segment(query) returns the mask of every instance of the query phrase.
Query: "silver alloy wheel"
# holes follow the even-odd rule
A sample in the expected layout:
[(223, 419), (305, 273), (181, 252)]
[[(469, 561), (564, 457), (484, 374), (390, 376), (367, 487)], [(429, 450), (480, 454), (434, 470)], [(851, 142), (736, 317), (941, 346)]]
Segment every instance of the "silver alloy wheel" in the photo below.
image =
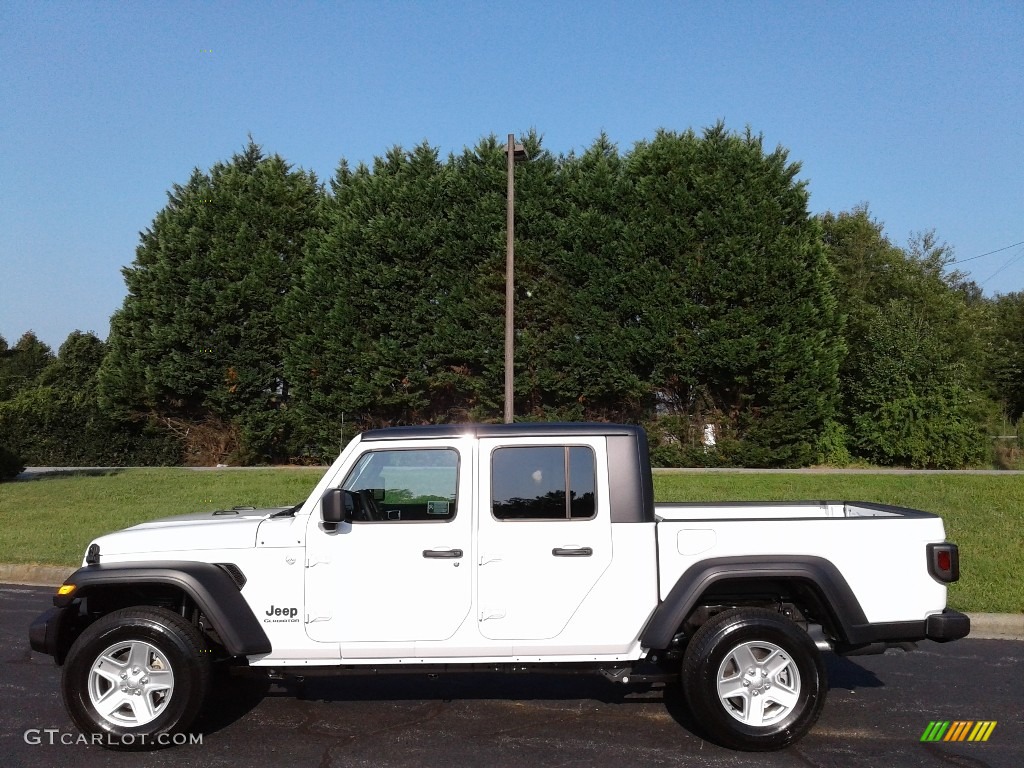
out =
[(768, 641), (751, 641), (740, 644), (727, 653), (718, 670), (717, 689), (721, 704), (732, 717), (745, 724), (756, 727), (772, 725), (785, 718), (798, 705), (801, 689), (800, 675), (795, 660), (779, 646)]
[(94, 661), (89, 672), (88, 685), (89, 698), (100, 717), (113, 724), (121, 726), (142, 726), (157, 718), (166, 708), (172, 697), (174, 688), (174, 675), (167, 657), (155, 645), (139, 640), (127, 640), (109, 646)]

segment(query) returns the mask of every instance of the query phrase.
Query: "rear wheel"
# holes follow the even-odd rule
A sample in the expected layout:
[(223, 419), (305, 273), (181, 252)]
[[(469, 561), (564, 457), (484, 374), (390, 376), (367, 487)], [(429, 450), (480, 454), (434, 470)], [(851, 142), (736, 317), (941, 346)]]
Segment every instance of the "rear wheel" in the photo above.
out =
[(695, 718), (707, 731), (711, 740), (735, 749), (758, 751), (780, 749), (800, 739), (816, 722), (828, 691), (824, 667), (819, 651), (807, 634), (783, 616), (765, 609), (742, 608), (722, 612), (704, 623), (690, 641), (683, 659), (682, 681), (687, 701)]
[(116, 611), (98, 620), (87, 628), (71, 647), (63, 670), (62, 691), (67, 711), (83, 733), (99, 735), (96, 742), (114, 749), (150, 749), (173, 744), (173, 734), (184, 733), (202, 707), (209, 681), (209, 662), (203, 636), (194, 626), (176, 614), (160, 608), (134, 607)]

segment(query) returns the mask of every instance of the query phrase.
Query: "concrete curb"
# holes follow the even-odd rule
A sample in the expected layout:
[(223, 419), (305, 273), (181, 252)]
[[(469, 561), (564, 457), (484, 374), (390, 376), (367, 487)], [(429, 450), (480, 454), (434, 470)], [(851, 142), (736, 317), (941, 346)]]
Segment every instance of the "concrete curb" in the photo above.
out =
[(969, 637), (976, 639), (999, 639), (1024, 640), (1024, 614), (968, 613), (971, 620), (971, 631)]
[[(979, 639), (1024, 640), (1024, 614), (968, 613), (971, 620), (971, 632), (968, 638)], [(35, 565), (0, 564), (0, 583), (32, 586), (57, 587), (76, 569), (71, 567)]]
[(73, 567), (54, 566), (33, 564), (29, 565), (5, 564), (0, 563), (0, 583), (34, 586), (56, 587), (63, 583), (64, 579), (77, 569)]

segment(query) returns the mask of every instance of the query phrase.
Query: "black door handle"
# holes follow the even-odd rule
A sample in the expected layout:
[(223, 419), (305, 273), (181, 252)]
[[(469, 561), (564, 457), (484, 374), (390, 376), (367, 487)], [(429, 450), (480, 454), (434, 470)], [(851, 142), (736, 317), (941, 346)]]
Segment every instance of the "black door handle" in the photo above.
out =
[(593, 555), (593, 549), (589, 547), (583, 547), (581, 548), (556, 548), (552, 550), (552, 555), (559, 557), (589, 557)]
[(446, 559), (455, 559), (463, 557), (463, 550), (459, 549), (452, 549), (448, 550), (423, 550), (423, 558)]

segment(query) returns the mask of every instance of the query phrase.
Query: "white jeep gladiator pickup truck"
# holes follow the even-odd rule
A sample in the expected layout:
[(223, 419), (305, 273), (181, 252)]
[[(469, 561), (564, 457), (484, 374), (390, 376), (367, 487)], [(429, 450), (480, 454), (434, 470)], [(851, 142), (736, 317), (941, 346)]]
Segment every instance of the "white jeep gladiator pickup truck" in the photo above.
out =
[(941, 518), (924, 512), (870, 503), (829, 502), (704, 504), (654, 502), (646, 436), (640, 427), (604, 424), (473, 425), (373, 429), (351, 441), (305, 502), (290, 508), (222, 510), (152, 521), (98, 538), (30, 630), (31, 647), (63, 664), (62, 689), (67, 710), (84, 733), (104, 736), (103, 745), (158, 746), (160, 737), (185, 732), (203, 705), (213, 664), (222, 663), (283, 675), (479, 670), (597, 672), (618, 683), (679, 681), (702, 735), (730, 748), (772, 750), (794, 743), (814, 725), (828, 689), (820, 652), (875, 652), (925, 639), (947, 642), (969, 634), (969, 617), (946, 608), (946, 585), (959, 577), (958, 549), (946, 541)]

